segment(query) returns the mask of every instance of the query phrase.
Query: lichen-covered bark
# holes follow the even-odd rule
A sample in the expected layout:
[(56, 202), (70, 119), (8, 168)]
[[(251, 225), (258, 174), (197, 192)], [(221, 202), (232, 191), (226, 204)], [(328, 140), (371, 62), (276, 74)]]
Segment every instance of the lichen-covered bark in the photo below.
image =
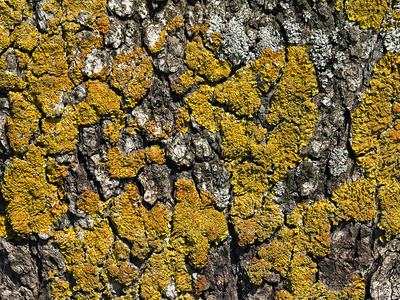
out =
[(398, 264), (400, 227), (398, 154), (400, 137), (399, 62), (399, 5), (396, 1), (361, 0), (291, 1), (273, 0), (204, 1), (144, 0), (47, 1), (0, 1), (0, 267), (0, 299), (249, 299), (396, 299), (400, 297)]

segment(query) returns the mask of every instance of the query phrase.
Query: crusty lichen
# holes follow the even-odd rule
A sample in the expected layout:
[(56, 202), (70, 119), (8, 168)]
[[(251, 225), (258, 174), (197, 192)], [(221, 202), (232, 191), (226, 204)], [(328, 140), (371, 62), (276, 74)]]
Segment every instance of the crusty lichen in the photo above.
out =
[(117, 55), (114, 59), (112, 73), (110, 77), (110, 85), (124, 92), (125, 100), (125, 107), (135, 107), (139, 100), (143, 98), (150, 87), (152, 82), (152, 74), (153, 68), (152, 59), (147, 55), (145, 51), (137, 47), (135, 50), (124, 55)]
[(189, 255), (189, 261), (191, 265), (197, 268), (202, 268), (206, 266), (208, 261), (208, 254), (210, 247), (210, 243), (218, 243), (224, 240), (228, 235), (227, 225), (224, 214), (216, 210), (212, 205), (216, 203), (216, 199), (209, 194), (202, 191), (198, 192), (193, 183), (185, 180), (180, 180), (175, 183), (176, 189), (176, 199), (177, 203), (174, 210), (173, 217), (173, 227), (171, 245), (179, 252)]
[(105, 164), (109, 173), (112, 178), (132, 178), (136, 177), (137, 173), (145, 166), (147, 162), (154, 162), (162, 165), (165, 161), (164, 154), (165, 156), (165, 151), (158, 146), (153, 146), (153, 147), (146, 149), (141, 150), (133, 155), (128, 157), (122, 156), (118, 147), (113, 148), (108, 151), (108, 160)]
[(2, 186), (2, 192), (4, 197), (7, 202), (7, 217), (13, 229), (18, 235), (25, 236), (34, 232), (37, 233), (51, 225), (57, 220), (62, 213), (67, 211), (68, 206), (62, 202), (64, 195), (62, 187), (54, 183), (48, 178), (48, 174), (56, 172), (56, 177), (66, 177), (65, 168), (59, 167), (57, 163), (51, 158), (44, 158), (45, 150), (31, 144), (24, 160), (18, 158), (14, 158), (3, 179)]
[(348, 0), (345, 4), (345, 10), (349, 19), (358, 23), (362, 29), (371, 28), (378, 30), (381, 26), (383, 20), (386, 14), (390, 8), (390, 1), (384, 0)]
[[(399, 80), (400, 76), (397, 66), (400, 60), (400, 56), (389, 52), (374, 68), (375, 78), (371, 80), (370, 87), (362, 96), (362, 102), (359, 108), (354, 110), (352, 114), (353, 126), (353, 149), (357, 156), (357, 163), (365, 169), (367, 178), (358, 181), (352, 185), (364, 186), (364, 194), (357, 207), (351, 204), (354, 209), (355, 220), (374, 220), (377, 212), (382, 214), (378, 226), (385, 231), (385, 235), (380, 239), (387, 240), (400, 232), (397, 220), (399, 215), (397, 208), (399, 203), (393, 195), (399, 188), (399, 179), (397, 162), (399, 145), (397, 137), (399, 111), (398, 106), (399, 88), (400, 84)], [(343, 194), (338, 200), (348, 203), (347, 196)]]
[(35, 105), (24, 99), (23, 94), (10, 92), (9, 95), (9, 100), (12, 106), (11, 109), (11, 117), (7, 117), (7, 135), (9, 139), (11, 148), (17, 153), (24, 153), (28, 148), (32, 136), (38, 132), (39, 122), (41, 115)]

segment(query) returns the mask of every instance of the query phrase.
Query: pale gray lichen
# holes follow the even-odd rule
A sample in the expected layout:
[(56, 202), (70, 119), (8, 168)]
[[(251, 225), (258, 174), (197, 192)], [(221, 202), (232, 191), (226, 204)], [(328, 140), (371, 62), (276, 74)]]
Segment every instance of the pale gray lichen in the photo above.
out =
[(339, 176), (347, 171), (348, 166), (347, 165), (348, 152), (347, 150), (343, 150), (339, 148), (334, 148), (332, 152), (331, 153), (328, 163), (329, 170), (332, 176)]
[(242, 17), (238, 17), (234, 17), (225, 24), (221, 33), (221, 36), (223, 40), (221, 44), (220, 57), (223, 61), (229, 59), (234, 65), (244, 64), (248, 65), (256, 59), (254, 53), (250, 52), (250, 48), (254, 43), (256, 39), (256, 35), (252, 31), (246, 32), (243, 22)]
[(286, 32), (287, 38), (289, 43), (294, 44), (298, 44), (301, 42), (302, 36), (302, 31), (300, 26), (293, 18), (289, 18), (282, 23), (282, 24)]
[(310, 58), (314, 65), (318, 70), (323, 70), (332, 58), (332, 46), (329, 40), (329, 37), (321, 29), (314, 32), (311, 37), (312, 46), (310, 52)]
[(283, 40), (279, 32), (277, 32), (274, 28), (270, 26), (265, 26), (267, 27), (261, 27), (258, 33), (258, 37), (259, 41), (257, 44), (256, 49), (255, 48), (256, 57), (259, 57), (262, 53), (265, 48), (268, 48), (275, 52), (279, 51), (279, 50), (283, 49), (282, 45), (281, 45)]
[(396, 52), (395, 53), (400, 51), (400, 28), (397, 28), (391, 27), (388, 32), (387, 31), (384, 35), (383, 43), (387, 51), (394, 52)]

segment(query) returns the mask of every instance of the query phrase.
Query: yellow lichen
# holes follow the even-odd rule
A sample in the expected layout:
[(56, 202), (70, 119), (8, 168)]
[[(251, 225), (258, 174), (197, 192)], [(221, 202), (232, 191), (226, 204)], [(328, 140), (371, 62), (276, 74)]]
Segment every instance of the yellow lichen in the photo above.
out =
[(210, 131), (214, 133), (219, 131), (220, 126), (220, 122), (222, 115), (223, 111), (221, 108), (213, 106), (209, 102), (211, 99), (213, 92), (213, 88), (207, 85), (201, 85), (198, 91), (197, 91), (190, 96), (185, 98), (185, 102), (191, 110), (193, 115), (198, 123), (203, 126)]
[(352, 219), (356, 222), (374, 220), (377, 212), (375, 201), (375, 188), (376, 182), (365, 179), (361, 179), (355, 182), (342, 186), (332, 194), (332, 199), (336, 204), (337, 209), (336, 214), (342, 219), (347, 221)]
[(138, 195), (138, 189), (134, 184), (129, 184), (126, 188), (127, 192), (120, 197), (112, 200), (112, 206), (110, 212), (110, 217), (118, 232), (120, 237), (125, 238), (132, 242), (133, 244), (131, 252), (136, 257), (142, 258), (153, 248), (159, 249), (162, 243), (162, 238), (166, 236), (169, 232), (169, 222), (170, 216), (169, 212), (164, 205), (157, 205), (149, 211), (145, 207), (141, 205), (140, 199)]
[(51, 117), (56, 117), (63, 113), (64, 107), (62, 103), (62, 99), (65, 94), (71, 91), (72, 86), (71, 82), (66, 74), (62, 76), (58, 77), (46, 74), (39, 78), (32, 76), (27, 77), (29, 84), (29, 89), (25, 94), (29, 100), (35, 103), (42, 111), (46, 116)]
[[(4, 197), (7, 202), (7, 217), (13, 229), (18, 235), (25, 236), (34, 232), (38, 232), (42, 229), (54, 223), (62, 213), (67, 211), (67, 205), (61, 202), (63, 195), (62, 187), (56, 185), (51, 183), (47, 176), (54, 168), (57, 164), (52, 158), (44, 158), (45, 150), (31, 145), (26, 155), (26, 160), (15, 158), (4, 176), (2, 186), (2, 192)], [(62, 173), (57, 176), (64, 177), (63, 168), (56, 173)]]
[(85, 190), (81, 195), (78, 201), (77, 202), (77, 207), (87, 213), (93, 217), (103, 216), (107, 203), (106, 202), (102, 202), (99, 195), (95, 193), (91, 193), (89, 190)]
[(110, 149), (108, 152), (108, 160), (105, 164), (109, 173), (111, 177), (116, 178), (132, 178), (136, 176), (140, 169), (144, 167), (147, 162), (153, 162), (163, 164), (165, 161), (164, 154), (165, 156), (164, 150), (157, 146), (153, 146), (153, 147), (146, 149), (141, 150), (133, 155), (128, 157), (122, 156), (118, 147)]
[(74, 124), (74, 115), (72, 109), (68, 106), (60, 118), (44, 118), (41, 123), (42, 127), (43, 134), (38, 137), (37, 141), (42, 144), (45, 148), (48, 154), (65, 153), (69, 153), (73, 152), (76, 148), (77, 141), (76, 137), (79, 133), (77, 129)]
[(372, 28), (377, 31), (381, 26), (381, 24), (386, 14), (390, 8), (390, 1), (384, 0), (347, 0), (345, 4), (345, 10), (349, 19), (352, 21), (356, 21), (362, 29)]
[(28, 148), (32, 136), (38, 132), (39, 120), (41, 115), (35, 105), (25, 100), (23, 96), (19, 93), (9, 92), (9, 100), (12, 106), (11, 109), (11, 117), (7, 117), (7, 135), (10, 141), (10, 145), (16, 153), (24, 153)]
[(71, 285), (69, 281), (64, 281), (56, 279), (51, 285), (51, 296), (56, 299), (65, 300), (72, 296), (73, 294), (71, 290)]
[(207, 80), (213, 82), (218, 81), (229, 76), (231, 69), (229, 62), (219, 60), (213, 57), (213, 53), (205, 48), (200, 37), (195, 37), (193, 41), (187, 44), (185, 50), (185, 62), (190, 69), (193, 70), (196, 75), (204, 76)]
[(173, 228), (171, 245), (179, 252), (189, 255), (189, 260), (190, 264), (197, 268), (201, 268), (206, 266), (208, 261), (208, 254), (211, 242), (218, 243), (224, 240), (228, 235), (227, 224), (223, 213), (216, 210), (212, 204), (216, 200), (208, 194), (203, 192), (199, 194), (196, 189), (194, 184), (185, 180), (179, 180), (175, 185), (177, 190), (176, 195), (177, 203), (173, 215)]
[(125, 100), (125, 107), (135, 107), (139, 100), (143, 98), (151, 85), (152, 79), (152, 73), (153, 69), (152, 60), (144, 51), (137, 47), (136, 50), (123, 55), (118, 55), (114, 58), (113, 69), (110, 79), (110, 85), (124, 92)]
[(27, 22), (25, 22), (15, 28), (11, 35), (11, 42), (13, 43), (14, 47), (25, 51), (30, 51), (34, 49), (36, 47), (38, 39), (40, 38), (40, 35), (37, 29), (31, 24)]
[(184, 107), (182, 107), (178, 109), (178, 113), (175, 116), (175, 130), (177, 130), (183, 133), (187, 133), (188, 129), (187, 124), (190, 120), (190, 116)]
[(227, 106), (229, 110), (233, 112), (239, 116), (243, 116), (251, 118), (258, 110), (261, 104), (260, 99), (261, 92), (256, 88), (257, 84), (256, 77), (246, 68), (238, 70), (232, 80), (220, 84), (215, 87), (212, 100)]

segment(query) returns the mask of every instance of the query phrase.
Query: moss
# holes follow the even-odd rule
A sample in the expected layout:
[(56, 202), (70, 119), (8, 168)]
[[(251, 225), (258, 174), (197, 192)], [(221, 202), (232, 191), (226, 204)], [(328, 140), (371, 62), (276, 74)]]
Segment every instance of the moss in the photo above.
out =
[(85, 190), (81, 195), (79, 199), (76, 204), (78, 208), (82, 210), (87, 213), (93, 217), (102, 217), (104, 214), (105, 209), (107, 205), (107, 203), (100, 200), (100, 196), (98, 194), (90, 192), (89, 190)]
[(213, 82), (218, 81), (229, 76), (231, 69), (229, 62), (219, 60), (213, 57), (212, 52), (208, 50), (204, 47), (203, 43), (200, 37), (195, 37), (192, 42), (190, 42), (186, 45), (185, 52), (185, 62), (190, 69), (197, 75), (204, 76), (208, 81)]
[(345, 6), (345, 10), (348, 17), (351, 21), (355, 21), (359, 23), (360, 27), (364, 29), (371, 28), (375, 30), (379, 29), (384, 18), (386, 13), (390, 10), (390, 3), (385, 0), (347, 0)]
[[(68, 209), (67, 205), (61, 202), (63, 198), (63, 192), (60, 187), (51, 183), (46, 174), (52, 173), (51, 167), (59, 167), (51, 158), (47, 159), (44, 156), (45, 150), (31, 145), (26, 155), (26, 160), (15, 158), (7, 170), (2, 182), (2, 192), (7, 204), (7, 217), (14, 231), (21, 236), (25, 236), (34, 232), (38, 233), (43, 229), (57, 221), (59, 216)], [(64, 177), (63, 167), (57, 168), (58, 177)]]
[(224, 240), (228, 235), (228, 230), (224, 214), (216, 210), (213, 205), (217, 200), (205, 192), (198, 193), (193, 183), (185, 180), (180, 180), (175, 183), (176, 189), (176, 199), (177, 203), (174, 210), (173, 217), (173, 226), (171, 246), (179, 252), (189, 256), (189, 263), (196, 268), (202, 268), (206, 266), (208, 261), (208, 254), (210, 247), (210, 243), (218, 243)]
[(28, 150), (29, 143), (32, 136), (38, 132), (39, 120), (41, 115), (35, 105), (25, 100), (23, 96), (19, 93), (9, 92), (9, 100), (11, 104), (11, 117), (7, 117), (7, 135), (9, 139), (11, 148), (17, 153), (23, 153)]
[(137, 49), (124, 55), (117, 55), (114, 59), (112, 73), (110, 77), (110, 85), (124, 92), (125, 100), (125, 107), (135, 107), (139, 100), (143, 98), (151, 85), (152, 79), (152, 73), (153, 69), (152, 60), (145, 52), (139, 48), (135, 48)]
[(79, 132), (74, 124), (74, 113), (71, 107), (67, 107), (63, 114), (60, 118), (46, 118), (42, 119), (41, 126), (43, 133), (38, 137), (37, 141), (45, 147), (47, 154), (55, 154), (60, 153), (60, 154), (73, 152), (76, 148), (77, 140), (76, 138)]
[(133, 155), (128, 157), (122, 156), (118, 147), (110, 149), (108, 152), (108, 160), (105, 164), (109, 173), (112, 178), (135, 178), (139, 170), (143, 168), (147, 162), (153, 162), (163, 164), (165, 161), (164, 154), (165, 156), (164, 150), (159, 148), (159, 146), (153, 146), (150, 148), (141, 150)]
[(222, 115), (223, 111), (221, 108), (211, 105), (209, 102), (211, 99), (213, 92), (213, 88), (206, 85), (201, 85), (198, 91), (197, 91), (190, 96), (185, 98), (185, 102), (192, 112), (191, 113), (195, 118), (198, 123), (203, 126), (208, 130), (214, 133), (220, 130), (220, 122)]

